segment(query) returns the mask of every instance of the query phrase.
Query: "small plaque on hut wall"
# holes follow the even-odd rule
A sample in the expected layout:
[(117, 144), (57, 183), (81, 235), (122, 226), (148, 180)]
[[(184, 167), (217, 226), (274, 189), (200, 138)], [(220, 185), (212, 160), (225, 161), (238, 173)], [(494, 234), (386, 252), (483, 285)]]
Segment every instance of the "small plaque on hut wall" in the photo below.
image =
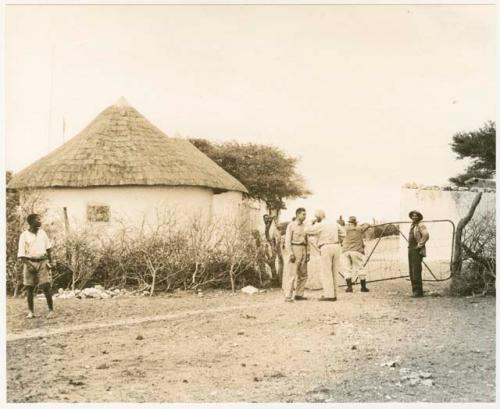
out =
[(92, 222), (109, 222), (110, 220), (110, 208), (109, 206), (97, 205), (88, 205), (87, 208), (87, 221)]

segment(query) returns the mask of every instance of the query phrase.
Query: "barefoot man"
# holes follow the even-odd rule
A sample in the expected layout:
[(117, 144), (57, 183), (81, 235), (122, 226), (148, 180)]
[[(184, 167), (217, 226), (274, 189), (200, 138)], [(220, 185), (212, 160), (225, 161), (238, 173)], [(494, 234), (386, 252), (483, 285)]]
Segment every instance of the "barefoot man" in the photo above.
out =
[(53, 314), (53, 303), (50, 285), (50, 270), (52, 267), (51, 243), (45, 231), (41, 227), (41, 217), (37, 214), (31, 214), (26, 218), (30, 228), (20, 235), (18, 251), (18, 257), (23, 263), (23, 283), (26, 289), (29, 312), (27, 318), (34, 318), (34, 289), (37, 284), (43, 291), (45, 295), (49, 311), (47, 318), (50, 318)]
[(326, 213), (322, 210), (316, 210), (314, 222), (305, 228), (305, 234), (312, 236), (318, 236), (317, 243), (320, 250), (321, 262), (321, 279), (323, 290), (323, 296), (318, 300), (323, 301), (336, 301), (336, 277), (340, 270), (341, 243), (345, 236), (345, 229), (337, 223), (326, 220)]

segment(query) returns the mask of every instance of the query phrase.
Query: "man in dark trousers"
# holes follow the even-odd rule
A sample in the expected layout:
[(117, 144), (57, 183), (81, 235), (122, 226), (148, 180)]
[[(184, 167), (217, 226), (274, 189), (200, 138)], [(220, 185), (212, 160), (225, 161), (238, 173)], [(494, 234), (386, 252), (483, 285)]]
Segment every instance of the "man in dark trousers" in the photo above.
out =
[(27, 318), (34, 318), (34, 289), (37, 284), (43, 291), (46, 298), (49, 311), (47, 318), (50, 318), (53, 314), (53, 303), (50, 285), (50, 270), (52, 267), (52, 257), (51, 253), (52, 247), (51, 243), (45, 231), (41, 227), (41, 219), (39, 214), (31, 214), (26, 218), (30, 229), (24, 231), (20, 236), (19, 240), (18, 257), (23, 263), (23, 283), (26, 289), (29, 312)]
[(412, 287), (413, 297), (423, 297), (422, 274), (422, 263), (423, 259), (426, 255), (426, 243), (429, 239), (429, 234), (426, 227), (422, 222), (424, 216), (418, 211), (414, 210), (409, 213), (409, 216), (413, 223), (410, 228), (408, 243), (409, 242), (408, 250), (409, 268), (409, 273)]

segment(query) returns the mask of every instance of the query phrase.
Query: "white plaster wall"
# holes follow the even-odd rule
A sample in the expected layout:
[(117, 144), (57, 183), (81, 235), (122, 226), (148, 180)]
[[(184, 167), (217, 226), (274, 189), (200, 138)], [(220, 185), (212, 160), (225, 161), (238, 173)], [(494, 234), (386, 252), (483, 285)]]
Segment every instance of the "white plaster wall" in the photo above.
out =
[(216, 194), (213, 195), (212, 216), (213, 220), (217, 221), (221, 219), (227, 220), (231, 220), (236, 219), (240, 217), (240, 208), (242, 204), (242, 193), (233, 191)]
[[(401, 190), (400, 221), (409, 220), (408, 213), (412, 210), (419, 210), (423, 215), (425, 220), (448, 219), (453, 221), (456, 225), (467, 213), (473, 200), (476, 196), (478, 192), (470, 191), (454, 191), (423, 189), (410, 189), (404, 188)], [(452, 228), (449, 223), (437, 223), (427, 222), (426, 225), (429, 231), (430, 239), (428, 246), (428, 258), (432, 260), (448, 260), (451, 255), (451, 246)], [(483, 192), (481, 200), (475, 212), (475, 218), (490, 212), (495, 212), (496, 196), (495, 192)], [(407, 251), (407, 242), (401, 237), (401, 257), (405, 259)], [(408, 235), (410, 224), (404, 224), (400, 226), (405, 235)]]
[(235, 222), (250, 229), (259, 229), (261, 223), (263, 227), (262, 214), (262, 207), (264, 207), (261, 202), (243, 197), (243, 193), (232, 191), (213, 195), (212, 218), (215, 221), (222, 220), (229, 223)]
[(165, 220), (174, 216), (179, 225), (186, 223), (190, 217), (201, 217), (208, 218), (212, 209), (212, 192), (209, 188), (193, 187), (144, 186), (136, 187), (123, 186), (123, 187), (69, 188), (60, 188), (44, 189), (39, 191), (48, 210), (47, 218), (63, 220), (63, 207), (67, 208), (69, 222), (71, 228), (81, 227), (87, 223), (87, 205), (101, 205), (110, 206), (111, 218), (111, 223), (91, 223), (96, 228), (115, 228), (120, 220), (131, 226), (140, 226), (145, 219), (145, 227), (155, 227), (159, 221)]

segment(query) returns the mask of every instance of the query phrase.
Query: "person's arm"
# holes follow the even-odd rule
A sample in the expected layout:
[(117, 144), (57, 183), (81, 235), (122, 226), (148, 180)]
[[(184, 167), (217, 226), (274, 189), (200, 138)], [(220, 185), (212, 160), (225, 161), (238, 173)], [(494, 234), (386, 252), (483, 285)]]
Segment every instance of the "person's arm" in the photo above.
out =
[(344, 227), (337, 223), (338, 234), (338, 238), (341, 245), (346, 235), (346, 231)]
[(27, 261), (29, 261), (29, 257), (27, 257), (26, 252), (24, 237), (24, 236), (22, 233), (19, 238), (18, 249), (18, 259), (22, 261), (23, 263)]
[(305, 240), (306, 256), (306, 262), (309, 262), (310, 258), (310, 250), (308, 237), (309, 236), (305, 235)]
[(291, 246), (292, 236), (292, 223), (289, 223), (286, 230), (285, 239), (285, 251), (289, 254), (291, 254), (292, 250)]
[(418, 227), (421, 237), (421, 238), (417, 245), (418, 248), (423, 248), (430, 237), (427, 229), (425, 225), (423, 224), (419, 224)]
[(316, 223), (306, 226), (305, 226), (304, 230), (306, 234), (307, 235), (314, 236), (319, 234), (321, 230), (322, 226), (322, 224), (320, 223)]

